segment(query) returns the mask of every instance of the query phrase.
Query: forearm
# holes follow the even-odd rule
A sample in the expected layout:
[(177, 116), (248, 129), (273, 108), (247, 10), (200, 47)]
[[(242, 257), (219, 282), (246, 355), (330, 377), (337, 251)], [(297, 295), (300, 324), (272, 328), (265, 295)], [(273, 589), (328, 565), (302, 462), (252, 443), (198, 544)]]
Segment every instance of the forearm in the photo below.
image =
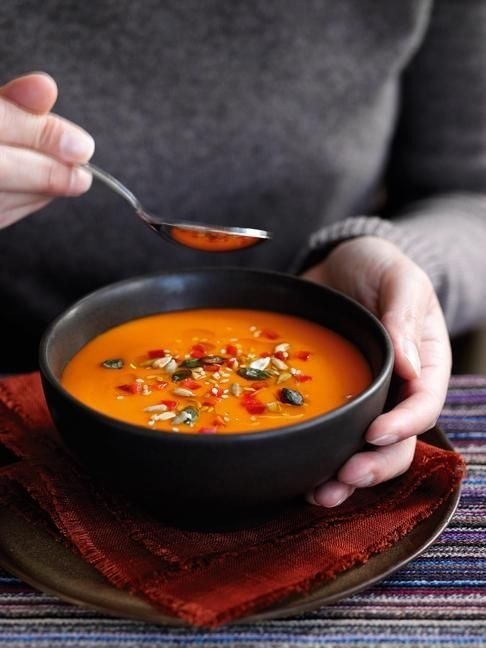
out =
[(474, 194), (450, 194), (418, 202), (410, 206), (393, 220), (362, 216), (345, 220), (324, 228), (314, 234), (307, 249), (296, 262), (293, 270), (300, 272), (321, 260), (340, 242), (360, 236), (377, 236), (392, 242), (426, 272), (433, 284), (444, 312), (450, 333), (454, 334), (475, 327), (486, 320), (486, 197)]

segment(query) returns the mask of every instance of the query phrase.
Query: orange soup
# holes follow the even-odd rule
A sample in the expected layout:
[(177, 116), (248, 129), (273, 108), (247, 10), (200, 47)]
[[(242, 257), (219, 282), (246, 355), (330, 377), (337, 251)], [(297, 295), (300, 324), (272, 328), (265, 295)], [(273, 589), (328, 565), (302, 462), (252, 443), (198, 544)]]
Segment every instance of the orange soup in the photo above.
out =
[(77, 399), (106, 415), (155, 430), (209, 434), (221, 434), (263, 430), (297, 423), (341, 406), (361, 392), (371, 383), (372, 377), (367, 361), (355, 346), (338, 334), (315, 323), (292, 316), (263, 311), (226, 309), (199, 309), (159, 314), (130, 321), (111, 329), (92, 340), (74, 356), (63, 371), (62, 384)]

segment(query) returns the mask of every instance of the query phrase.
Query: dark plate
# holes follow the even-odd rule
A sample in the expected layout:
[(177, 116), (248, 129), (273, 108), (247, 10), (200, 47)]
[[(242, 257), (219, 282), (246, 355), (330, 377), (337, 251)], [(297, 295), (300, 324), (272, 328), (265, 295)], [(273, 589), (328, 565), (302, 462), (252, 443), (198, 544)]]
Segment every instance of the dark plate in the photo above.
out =
[[(57, 596), (63, 600), (111, 615), (171, 625), (186, 625), (181, 621), (169, 616), (154, 608), (140, 598), (113, 587), (95, 570), (65, 548), (52, 537), (34, 528), (6, 508), (0, 510), (0, 565), (36, 589)], [(368, 587), (389, 575), (416, 557), (432, 544), (448, 524), (457, 507), (461, 488), (457, 488), (431, 517), (418, 525), (390, 549), (369, 559), (366, 564), (351, 569), (341, 574), (334, 580), (319, 587), (310, 593), (293, 597), (260, 613), (245, 617), (242, 621), (252, 623), (268, 619), (297, 615), (336, 601)], [(439, 428), (435, 428), (421, 438), (436, 446), (445, 449), (453, 449), (445, 435)]]

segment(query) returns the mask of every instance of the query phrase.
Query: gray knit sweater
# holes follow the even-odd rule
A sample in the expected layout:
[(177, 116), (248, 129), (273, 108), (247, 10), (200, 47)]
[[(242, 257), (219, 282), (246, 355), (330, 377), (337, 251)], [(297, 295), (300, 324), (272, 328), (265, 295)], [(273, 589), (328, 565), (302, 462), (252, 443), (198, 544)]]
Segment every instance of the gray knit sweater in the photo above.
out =
[(38, 213), (0, 232), (0, 369), (24, 369), (35, 364), (37, 339), (48, 321), (77, 297), (111, 281), (155, 270), (201, 264), (232, 264), (292, 271), (320, 259), (335, 242), (351, 236), (373, 233), (393, 241), (421, 265), (434, 281), (452, 333), (474, 326), (486, 316), (486, 17), (484, 0), (303, 0), (40, 0), (2, 0), (0, 7), (0, 81), (33, 69), (48, 71), (59, 83), (61, 94), (55, 111), (85, 127), (96, 139), (95, 161), (125, 181), (150, 209), (162, 215), (268, 228), (275, 233), (272, 243), (231, 255), (199, 254), (161, 241), (133, 216), (129, 206), (98, 183), (80, 199), (59, 199)]

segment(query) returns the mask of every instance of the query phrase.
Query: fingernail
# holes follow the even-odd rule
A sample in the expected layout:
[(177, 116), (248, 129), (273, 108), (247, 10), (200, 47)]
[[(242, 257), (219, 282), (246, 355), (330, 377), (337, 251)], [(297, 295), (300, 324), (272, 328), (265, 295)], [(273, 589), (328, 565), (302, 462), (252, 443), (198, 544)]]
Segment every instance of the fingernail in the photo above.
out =
[(314, 489), (313, 493), (307, 495), (307, 501), (315, 505), (327, 508), (332, 508), (338, 506), (346, 500), (352, 494), (355, 489), (354, 484), (353, 486), (340, 484), (339, 486), (326, 484)]
[(374, 477), (372, 473), (366, 473), (357, 479), (352, 481), (353, 486), (360, 488), (362, 487), (366, 487), (372, 485), (374, 481)]
[(418, 351), (416, 346), (410, 339), (405, 339), (403, 345), (403, 350), (406, 357), (408, 361), (415, 373), (417, 377), (420, 376), (421, 370), (421, 363)]
[(93, 155), (95, 147), (94, 139), (88, 134), (81, 130), (79, 131), (66, 131), (61, 137), (59, 147), (63, 159), (73, 162), (81, 162), (87, 160)]
[(333, 499), (331, 498), (328, 499), (325, 504), (321, 504), (326, 508), (333, 508), (338, 506), (344, 502), (348, 497), (348, 495)]
[(84, 169), (80, 168), (73, 168), (72, 173), (70, 179), (70, 184), (68, 193), (72, 196), (76, 196), (86, 192), (91, 187), (92, 181), (92, 175)]
[(378, 445), (382, 446), (391, 445), (399, 440), (396, 434), (389, 433), (373, 438), (367, 438), (368, 442), (374, 445)]

